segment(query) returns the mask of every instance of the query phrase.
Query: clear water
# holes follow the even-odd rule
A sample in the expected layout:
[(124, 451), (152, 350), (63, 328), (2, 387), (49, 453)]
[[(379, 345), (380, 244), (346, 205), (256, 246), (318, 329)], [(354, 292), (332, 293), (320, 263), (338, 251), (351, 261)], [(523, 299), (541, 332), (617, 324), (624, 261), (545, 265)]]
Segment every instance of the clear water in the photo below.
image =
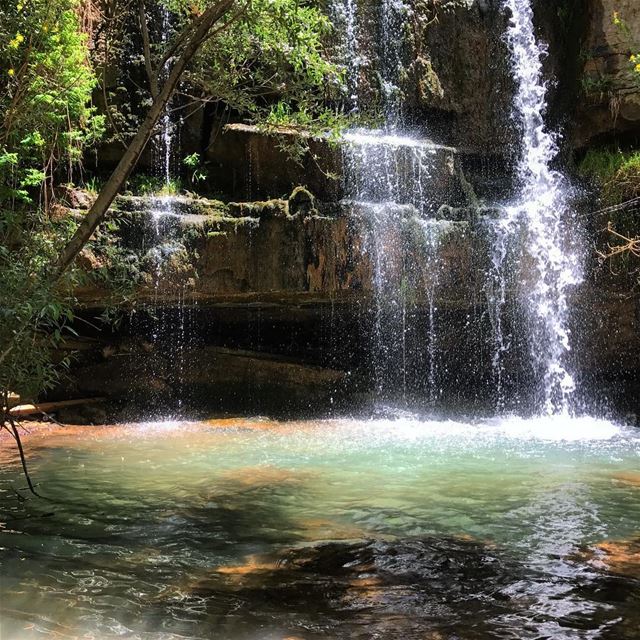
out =
[(297, 638), (639, 638), (640, 621), (640, 578), (630, 550), (627, 560), (636, 576), (617, 564), (608, 570), (587, 548), (606, 539), (626, 550), (640, 535), (640, 431), (588, 418), (502, 419), (476, 423), (431, 420), (400, 413), (387, 420), (338, 419), (291, 422), (234, 419), (212, 422), (169, 421), (118, 426), (59, 429), (26, 438), (32, 472), (45, 499), (19, 500), (12, 488), (24, 485), (11, 443), (3, 442), (0, 481), (3, 529), (0, 535), (0, 634), (3, 640), (44, 637), (274, 639)]

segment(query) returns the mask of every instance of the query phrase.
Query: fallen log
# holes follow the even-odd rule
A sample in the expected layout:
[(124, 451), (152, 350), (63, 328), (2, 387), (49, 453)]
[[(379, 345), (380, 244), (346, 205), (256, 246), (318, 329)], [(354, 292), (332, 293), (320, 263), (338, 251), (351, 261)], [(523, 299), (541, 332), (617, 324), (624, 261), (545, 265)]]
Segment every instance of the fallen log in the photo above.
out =
[(52, 402), (46, 402), (35, 404), (25, 404), (15, 406), (9, 410), (9, 415), (15, 417), (26, 416), (41, 413), (47, 413), (54, 412), (59, 409), (67, 407), (85, 404), (104, 402), (106, 399), (102, 397), (75, 399)]
[(10, 408), (20, 404), (20, 396), (17, 394), (10, 392), (9, 391), (7, 398), (8, 404)]

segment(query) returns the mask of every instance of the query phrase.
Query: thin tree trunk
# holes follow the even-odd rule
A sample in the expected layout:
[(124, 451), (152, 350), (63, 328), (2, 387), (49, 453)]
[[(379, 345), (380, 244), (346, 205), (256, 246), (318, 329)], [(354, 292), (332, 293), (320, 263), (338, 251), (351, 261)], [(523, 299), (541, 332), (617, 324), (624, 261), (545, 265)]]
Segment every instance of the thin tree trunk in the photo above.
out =
[(61, 253), (54, 270), (53, 279), (57, 280), (68, 269), (103, 219), (116, 196), (129, 176), (149, 140), (158, 121), (168, 104), (179, 82), (186, 67), (193, 57), (215, 23), (219, 21), (232, 7), (236, 0), (222, 0), (209, 7), (193, 22), (193, 29), (161, 90), (155, 98), (140, 128), (126, 150), (117, 166), (73, 236)]
[(139, 18), (142, 37), (145, 68), (149, 84), (149, 87), (152, 98), (155, 99), (159, 93), (158, 82), (158, 77), (152, 65), (151, 48), (149, 33), (147, 25), (146, 13), (144, 0), (139, 0)]

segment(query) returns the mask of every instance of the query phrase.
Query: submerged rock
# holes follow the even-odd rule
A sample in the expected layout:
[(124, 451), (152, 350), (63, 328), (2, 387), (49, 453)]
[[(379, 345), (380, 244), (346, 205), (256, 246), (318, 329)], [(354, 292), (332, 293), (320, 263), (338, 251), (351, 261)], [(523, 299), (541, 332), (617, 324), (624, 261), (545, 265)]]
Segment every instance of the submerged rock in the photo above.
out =
[(477, 639), (491, 637), (493, 621), (513, 608), (499, 590), (517, 577), (517, 570), (501, 561), (489, 548), (478, 542), (445, 537), (420, 539), (384, 540), (367, 540), (359, 542), (338, 542), (294, 549), (279, 557), (249, 556), (244, 564), (218, 567), (214, 576), (200, 579), (192, 585), (186, 599), (195, 598), (209, 603), (209, 596), (219, 597), (227, 589), (232, 589), (235, 597), (233, 604), (245, 613), (248, 606), (253, 608), (256, 624), (260, 625), (271, 616), (277, 616), (286, 624), (281, 607), (297, 613), (291, 627), (292, 634), (301, 628), (314, 629), (320, 620), (328, 637), (370, 638), (460, 638)]
[(624, 540), (607, 540), (585, 548), (575, 555), (575, 559), (586, 563), (597, 570), (640, 580), (640, 537)]

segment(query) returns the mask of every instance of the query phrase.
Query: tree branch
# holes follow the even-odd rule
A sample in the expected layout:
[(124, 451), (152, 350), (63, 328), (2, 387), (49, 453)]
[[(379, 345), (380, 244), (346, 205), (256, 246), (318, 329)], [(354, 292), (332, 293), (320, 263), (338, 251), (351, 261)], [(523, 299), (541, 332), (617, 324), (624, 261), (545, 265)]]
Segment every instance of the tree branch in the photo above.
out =
[(153, 99), (157, 97), (159, 92), (158, 85), (157, 76), (152, 64), (150, 41), (145, 8), (144, 0), (139, 0), (139, 19), (143, 45), (143, 51), (145, 68), (149, 84), (149, 88)]

